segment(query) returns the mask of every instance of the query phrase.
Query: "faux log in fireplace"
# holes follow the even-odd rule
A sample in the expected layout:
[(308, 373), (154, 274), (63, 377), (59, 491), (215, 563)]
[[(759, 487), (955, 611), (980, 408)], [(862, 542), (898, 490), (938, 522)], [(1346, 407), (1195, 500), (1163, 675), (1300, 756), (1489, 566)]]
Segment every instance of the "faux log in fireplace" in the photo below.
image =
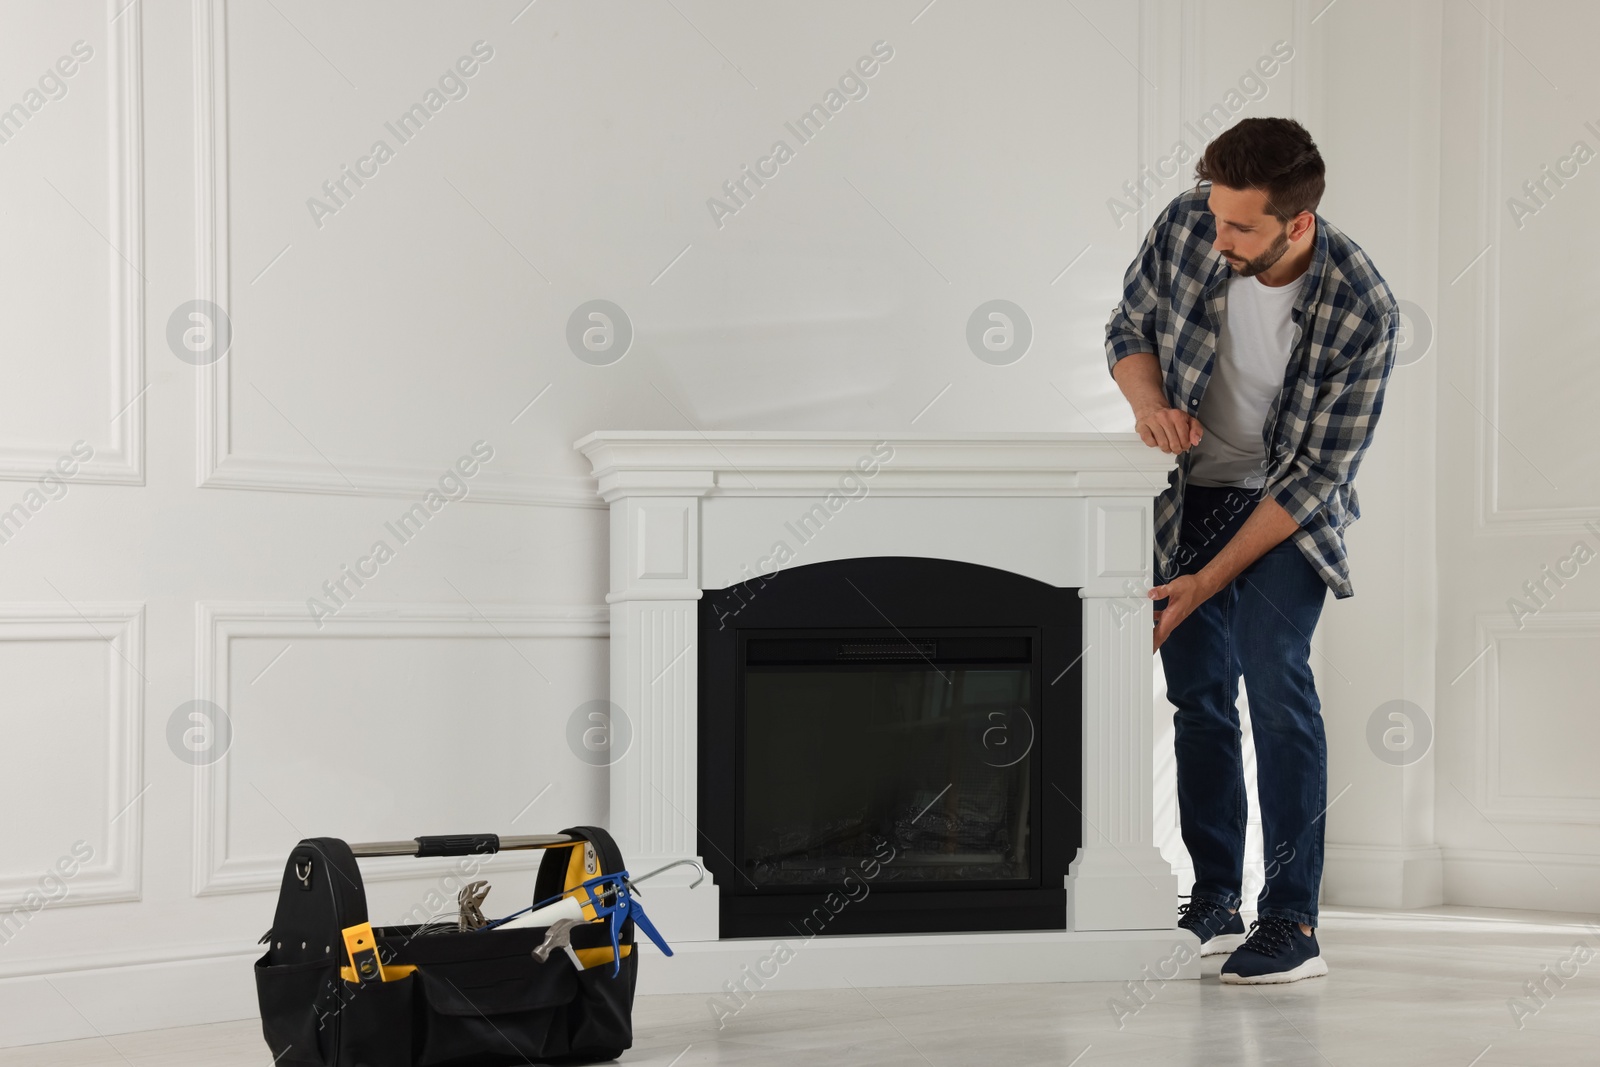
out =
[(704, 593), (699, 610), (699, 846), (719, 888), (720, 937), (1063, 929), (1066, 915), (1064, 877), (1080, 843), (1082, 609), (1077, 590), (970, 563), (914, 557), (869, 557), (813, 564)]

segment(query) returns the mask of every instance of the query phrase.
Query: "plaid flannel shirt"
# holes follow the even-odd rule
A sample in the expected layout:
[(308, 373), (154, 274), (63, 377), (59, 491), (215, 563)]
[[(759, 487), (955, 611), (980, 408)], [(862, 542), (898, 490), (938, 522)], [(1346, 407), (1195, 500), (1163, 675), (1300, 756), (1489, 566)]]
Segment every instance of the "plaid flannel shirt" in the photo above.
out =
[[(1292, 311), (1295, 332), (1284, 384), (1263, 425), (1266, 462), (1264, 489), (1300, 526), (1290, 537), (1339, 600), (1353, 595), (1343, 531), (1361, 515), (1353, 479), (1374, 432), (1395, 357), (1400, 318), (1395, 297), (1365, 252), (1318, 214), (1314, 249), (1306, 280)], [(1157, 355), (1169, 404), (1194, 414), (1212, 372), (1231, 270), (1212, 246), (1216, 225), (1207, 205), (1211, 185), (1205, 183), (1178, 195), (1159, 215), (1124, 277), (1124, 294), (1106, 326), (1108, 368), (1130, 354), (1149, 352)], [(1180, 563), (1183, 494), (1194, 453), (1191, 449), (1181, 454), (1154, 509), (1158, 583), (1175, 577)]]

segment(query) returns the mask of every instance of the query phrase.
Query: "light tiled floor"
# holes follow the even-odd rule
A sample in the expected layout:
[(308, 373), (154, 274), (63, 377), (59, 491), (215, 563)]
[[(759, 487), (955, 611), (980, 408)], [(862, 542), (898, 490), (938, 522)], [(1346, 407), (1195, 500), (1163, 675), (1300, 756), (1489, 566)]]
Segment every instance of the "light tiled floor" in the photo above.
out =
[[(704, 995), (639, 997), (635, 1006), (636, 1045), (620, 1062), (651, 1067), (826, 1065), (830, 1067), (986, 1067), (990, 1065), (1257, 1065), (1468, 1067), (1600, 1065), (1600, 917), (1453, 908), (1404, 913), (1324, 908), (1319, 935), (1331, 974), (1285, 986), (1223, 987), (1215, 976), (1224, 956), (1207, 958), (1203, 981), (1169, 983), (1119, 1026), (1109, 1001), (1127, 993), (1117, 984), (1068, 984), (806, 991), (763, 990), (719, 1030)], [(253, 1020), (0, 1051), (0, 1067), (269, 1067), (269, 1057)], [(1523, 983), (1569, 959), (1581, 943), (1595, 954), (1519, 1028), (1507, 1001), (1524, 996)]]

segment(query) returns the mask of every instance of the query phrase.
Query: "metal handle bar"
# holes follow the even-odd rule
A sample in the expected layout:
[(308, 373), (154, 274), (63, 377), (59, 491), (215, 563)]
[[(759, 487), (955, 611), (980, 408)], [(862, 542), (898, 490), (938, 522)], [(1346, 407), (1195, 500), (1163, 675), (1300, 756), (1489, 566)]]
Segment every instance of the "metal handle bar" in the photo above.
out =
[(494, 834), (469, 834), (463, 835), (423, 836), (407, 841), (390, 841), (353, 844), (349, 846), (356, 857), (397, 856), (430, 857), (488, 854), (511, 850), (540, 849), (576, 843), (582, 839), (562, 834), (510, 836), (504, 838)]

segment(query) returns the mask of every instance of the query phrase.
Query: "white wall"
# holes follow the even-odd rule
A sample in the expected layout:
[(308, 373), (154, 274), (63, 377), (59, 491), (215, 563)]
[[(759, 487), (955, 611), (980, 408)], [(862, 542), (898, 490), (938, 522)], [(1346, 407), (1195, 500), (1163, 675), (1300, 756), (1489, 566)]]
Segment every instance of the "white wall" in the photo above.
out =
[[(1317, 676), (1329, 746), (1327, 840), (1323, 886), (1326, 903), (1410, 908), (1442, 902), (1441, 863), (1434, 827), (1434, 747), (1421, 736), (1436, 724), (1437, 537), (1434, 514), (1438, 374), (1449, 357), (1438, 337), (1438, 238), (1440, 5), (1431, 1), (1396, 5), (1359, 0), (1328, 9), (1316, 25), (1330, 91), (1323, 94), (1315, 128), (1329, 167), (1329, 187), (1321, 208), (1371, 253), (1407, 313), (1407, 340), (1391, 375), (1379, 430), (1356, 479), (1363, 515), (1348, 534), (1356, 596), (1341, 602), (1329, 598), (1315, 643), (1320, 651)], [(1373, 743), (1374, 717), (1379, 735), (1409, 747), (1396, 753)], [(1400, 722), (1388, 718), (1397, 706), (1404, 708)]]
[[(1441, 339), (1448, 343), (1439, 400), (1439, 557), (1442, 580), (1439, 645), (1439, 838), (1445, 849), (1446, 897), (1459, 902), (1526, 905), (1592, 911), (1600, 899), (1600, 795), (1592, 755), (1600, 746), (1595, 696), (1600, 645), (1600, 533), (1583, 525), (1600, 518), (1600, 484), (1587, 406), (1599, 330), (1593, 310), (1598, 259), (1592, 239), (1600, 213), (1600, 164), (1571, 160), (1579, 141), (1589, 161), (1600, 148), (1599, 74), (1582, 47), (1600, 31), (1600, 12), (1587, 3), (1546, 3), (1490, 6), (1498, 31), (1470, 13), (1451, 11), (1443, 23), (1446, 54), (1441, 217), (1451, 221), (1440, 240)], [(1548, 168), (1568, 175), (1534, 199), (1522, 188)], [(1545, 586), (1531, 597), (1524, 583)]]
[[(605, 772), (572, 756), (563, 737), (575, 708), (605, 696), (605, 520), (570, 442), (594, 428), (745, 428), (1126, 430), (1132, 422), (1105, 371), (1101, 336), (1127, 261), (1155, 210), (1187, 185), (1188, 163), (1121, 224), (1109, 201), (1163, 158), (1205, 112), (1296, 115), (1309, 124), (1331, 162), (1324, 212), (1371, 251), (1394, 288), (1437, 320), (1433, 353), (1400, 371), (1360, 482), (1365, 517), (1351, 536), (1358, 598), (1328, 607), (1318, 638), (1333, 791), (1353, 785), (1329, 813), (1329, 900), (1573, 904), (1600, 871), (1599, 798), (1581, 760), (1596, 739), (1585, 702), (1597, 597), (1586, 570), (1520, 633), (1491, 629), (1520, 582), (1568, 551), (1578, 519), (1600, 514), (1583, 445), (1581, 354), (1589, 335), (1583, 233), (1597, 203), (1586, 172), (1517, 232), (1475, 163), (1511, 187), (1584, 133), (1581, 3), (1548, 3), (1517, 25), (1491, 0), (1487, 13), (1558, 74), (1557, 94), (1468, 5), (1185, 0), (747, 5), (728, 2), (315, 3), (310, 0), (3, 0), (0, 13), (0, 107), (19, 102), (78, 40), (93, 51), (0, 149), (0, 506), (41, 504), (0, 547), (0, 666), (7, 740), (0, 898), (17, 907), (78, 841), (93, 854), (0, 948), (0, 1044), (251, 1015), (253, 941), (270, 922), (278, 865), (301, 835), (377, 838), (478, 829), (525, 833), (605, 818)], [(1416, 701), (1438, 728), (1434, 752), (1404, 769), (1378, 761), (1364, 739), (1371, 711), (1396, 697)], [(1024, 307), (1035, 334), (1027, 357), (1003, 367), (976, 359), (964, 336), (973, 309), (997, 297)], [(228, 757), (198, 771), (168, 747), (169, 720), (197, 697), (224, 707), (234, 728)], [(579, 360), (564, 336), (575, 308), (597, 298), (621, 305), (635, 330), (630, 350), (608, 366)], [(199, 298), (227, 309), (232, 348), (206, 367), (180, 360), (167, 340), (173, 312)], [(385, 528), (479, 440), (494, 454), (409, 544)], [(880, 40), (893, 54), (809, 144), (786, 130)], [(493, 53), (405, 144), (386, 129), (481, 40)], [(384, 538), (396, 553), (319, 629), (305, 603)], [(441, 867), (371, 868), (374, 915), (399, 914), (437, 885)], [(720, 226), (706, 202), (782, 138), (794, 157)], [(381, 138), (394, 152), (333, 214), (306, 205)], [(79, 440), (94, 454), (47, 502), (29, 487)], [(1248, 100), (1227, 94), (1280, 40), (1294, 51)], [(1169, 856), (1181, 861), (1170, 802), (1157, 812)], [(502, 903), (523, 891), (527, 873), (494, 875)], [(1498, 644), (1457, 682), (1483, 642)]]
[[(316, 231), (303, 204), (319, 183), (476, 39), (508, 31), (464, 20), (430, 25), (422, 4), (400, 19), (374, 4), (341, 31), (320, 22), (324, 4), (277, 6), (362, 88), (353, 91), (269, 3), (228, 4), (227, 57), (197, 27), (221, 25), (222, 5), (12, 2), (0, 8), (0, 98), (9, 106), (79, 39), (94, 53), (0, 150), (0, 512), (26, 500), (41, 471), (82, 440), (95, 458), (0, 543), (0, 663), (6, 732), (0, 898), (23, 909), (0, 944), (0, 1043), (17, 1043), (253, 1014), (254, 941), (268, 927), (286, 850), (303, 835), (365, 840), (471, 830), (538, 832), (605, 818), (605, 771), (575, 759), (564, 740), (570, 714), (606, 694), (605, 513), (575, 476), (569, 441), (607, 415), (604, 388), (576, 403), (583, 363), (535, 351), (527, 322), (516, 345), (470, 332), (494, 317), (514, 279), (496, 233), (424, 195), (446, 174), (476, 198), (482, 162), (450, 164), (482, 131), (450, 130), (448, 111), (345, 211)], [(204, 295), (231, 309), (234, 345), (223, 361), (202, 369), (176, 357), (166, 338), (173, 309)], [(199, 771), (169, 748), (169, 722), (180, 705), (200, 697), (222, 706), (233, 724), (227, 758)], [(479, 440), (494, 448), (463, 501), (447, 503), (405, 544), (387, 528)], [(395, 920), (438, 885), (442, 863), (368, 869), (374, 916)], [(384, 539), (395, 555), (320, 628), (306, 602)], [(452, 108), (492, 110), (506, 126), (517, 91), (484, 92), (494, 74), (517, 63), (510, 41)], [(44, 911), (29, 912), (26, 896), (79, 841), (91, 855)], [(532, 888), (527, 872), (492, 877), (508, 910)], [(510, 420), (558, 371), (566, 377), (514, 425)], [(385, 41), (384, 24), (410, 27)], [(214, 101), (218, 126), (200, 123)]]

